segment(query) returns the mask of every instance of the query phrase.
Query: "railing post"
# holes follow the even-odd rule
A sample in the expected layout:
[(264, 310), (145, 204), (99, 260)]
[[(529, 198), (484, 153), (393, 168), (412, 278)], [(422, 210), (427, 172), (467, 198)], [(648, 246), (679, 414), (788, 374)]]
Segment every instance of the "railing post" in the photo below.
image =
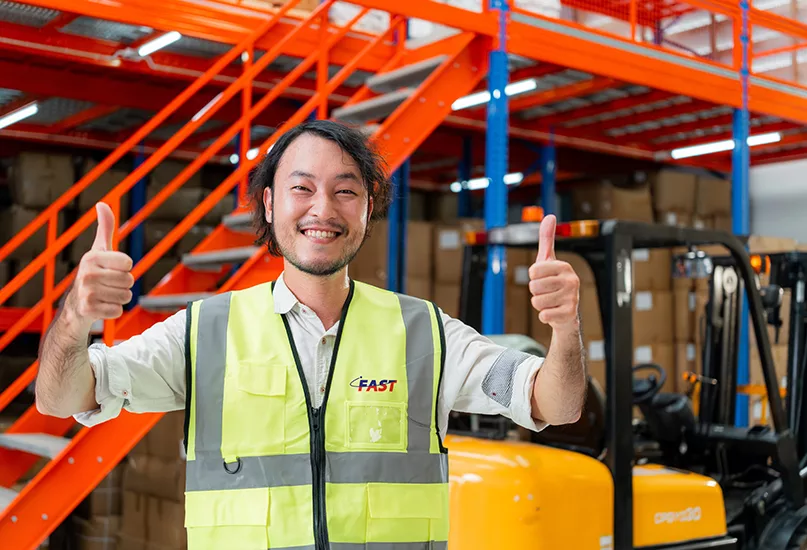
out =
[[(499, 28), (498, 40), (490, 54), (490, 67), (488, 77), (488, 87), (490, 94), (490, 100), (487, 105), (486, 172), (489, 184), (485, 192), (485, 202), (484, 209), (486, 230), (507, 225), (508, 190), (504, 180), (508, 166), (508, 102), (506, 91), (509, 75), (506, 48), (507, 19), (508, 5), (507, 0), (490, 0), (490, 9), (498, 14)], [(483, 290), (483, 307), (482, 330), (484, 334), (500, 334), (504, 332), (505, 307), (505, 285), (506, 251), (503, 245), (493, 245), (488, 247), (488, 261)]]
[[(53, 309), (55, 278), (55, 269), (56, 255), (47, 261), (44, 271), (44, 277), (43, 296), (44, 306), (42, 326), (42, 334), (44, 335), (53, 318)], [(46, 247), (51, 247), (56, 240), (57, 236), (58, 222), (58, 211), (54, 211), (51, 215), (48, 220), (46, 243)]]
[[(750, 155), (748, 140), (750, 128), (748, 101), (749, 57), (748, 12), (749, 6), (747, 0), (740, 0), (741, 15), (740, 35), (739, 36), (741, 60), (740, 71), (741, 95), (741, 109), (735, 109), (733, 115), (734, 148), (732, 155), (732, 228), (735, 235), (746, 235), (750, 232), (749, 213), (749, 199)], [(742, 292), (738, 357), (737, 385), (747, 385), (749, 381), (749, 311), (746, 296)], [(748, 396), (738, 393), (735, 408), (735, 425), (747, 427), (749, 414)]]
[[(243, 127), (240, 134), (239, 147), (236, 148), (240, 161), (246, 158), (247, 153), (250, 149), (251, 135), (251, 122), (248, 117), (252, 107), (252, 81), (250, 78), (245, 84), (242, 93), (242, 113)], [(245, 205), (248, 186), (248, 175), (246, 171), (239, 182), (236, 208)], [(250, 45), (242, 54), (243, 72), (248, 72), (252, 69), (254, 52), (254, 48)]]
[(637, 0), (630, 0), (629, 14), (630, 22), (630, 36), (632, 41), (636, 40), (637, 13)]

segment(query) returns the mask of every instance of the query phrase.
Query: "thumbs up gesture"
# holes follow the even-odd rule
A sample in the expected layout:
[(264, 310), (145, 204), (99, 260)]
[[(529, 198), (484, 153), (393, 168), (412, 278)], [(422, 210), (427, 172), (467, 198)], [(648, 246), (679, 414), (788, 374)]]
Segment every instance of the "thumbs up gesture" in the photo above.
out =
[(529, 267), (531, 304), (539, 313), (539, 320), (557, 330), (577, 330), (579, 326), (578, 310), (580, 281), (570, 264), (556, 259), (554, 248), (555, 241), (556, 217), (550, 214), (540, 223), (539, 246), (536, 261)]
[(122, 315), (124, 306), (132, 299), (131, 287), (134, 283), (134, 279), (130, 272), (133, 266), (133, 260), (127, 255), (118, 251), (114, 251), (112, 243), (115, 226), (114, 214), (106, 203), (98, 203), (96, 207), (98, 223), (95, 239), (91, 248), (81, 259), (74, 284), (65, 305), (86, 325), (91, 325), (95, 320), (116, 318)]

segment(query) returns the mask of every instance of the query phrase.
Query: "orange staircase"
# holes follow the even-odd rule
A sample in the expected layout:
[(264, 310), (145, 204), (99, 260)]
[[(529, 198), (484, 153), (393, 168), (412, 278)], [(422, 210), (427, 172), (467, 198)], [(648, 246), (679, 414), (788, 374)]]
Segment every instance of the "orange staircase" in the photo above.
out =
[[(284, 14), (300, 0), (292, 0), (209, 68), (210, 69), (0, 250), (0, 261), (38, 230), (47, 226), (48, 247), (0, 291), (0, 306), (38, 271), (45, 269), (44, 298), (0, 336), (0, 351), (39, 318), (45, 328), (54, 316), (54, 304), (69, 287), (76, 272), (61, 281), (55, 281), (54, 258), (95, 221), (95, 210), (89, 211), (61, 235), (57, 235), (56, 217), (85, 189), (236, 59), (242, 60), (243, 73), (103, 199), (117, 215), (122, 196), (230, 100), (241, 94), (243, 116), (226, 130), (181, 173), (116, 232), (114, 244), (126, 237), (221, 149), (240, 133), (241, 161), (238, 168), (133, 267), (133, 275), (138, 279), (210, 210), (237, 188), (243, 206), (248, 173), (283, 132), (305, 120), (312, 113), (365, 128), (385, 155), (391, 170), (399, 166), (450, 113), (452, 101), (471, 92), (486, 74), (490, 38), (467, 32), (409, 51), (402, 42), (393, 42), (396, 34), (404, 37), (406, 18), (392, 13), (388, 32), (374, 38), (333, 76), (328, 78), (328, 53), (369, 10), (365, 8), (343, 27), (327, 24), (327, 13), (334, 0), (323, 3), (258, 59), (253, 61), (253, 45), (277, 25)], [(82, 428), (71, 438), (64, 437), (75, 425), (73, 420), (43, 416), (32, 406), (0, 437), (0, 539), (4, 548), (29, 549), (40, 544), (158, 421), (161, 414), (121, 414), (120, 418), (90, 429)], [(249, 213), (242, 208), (223, 218), (222, 223), (174, 268), (137, 306), (116, 320), (104, 322), (103, 339), (108, 345), (139, 333), (199, 297), (249, 286), (277, 278), (283, 263), (252, 244), (255, 238), (249, 227)], [(248, 159), (250, 122), (307, 71), (317, 70), (317, 92), (270, 138), (258, 145), (259, 154)], [(253, 96), (250, 84), (302, 30), (313, 25), (324, 30), (319, 50), (313, 51), (269, 93)], [(392, 53), (380, 73), (371, 76), (347, 102), (329, 113), (329, 95), (353, 73), (364, 56), (377, 54), (379, 44)], [(0, 396), (0, 412), (36, 379), (36, 362)], [(24, 487), (17, 484), (42, 456), (50, 461)]]

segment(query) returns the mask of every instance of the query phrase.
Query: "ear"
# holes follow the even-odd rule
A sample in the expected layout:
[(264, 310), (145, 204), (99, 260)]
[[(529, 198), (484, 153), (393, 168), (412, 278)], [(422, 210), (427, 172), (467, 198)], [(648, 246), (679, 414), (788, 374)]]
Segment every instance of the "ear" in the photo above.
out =
[(372, 196), (368, 196), (368, 221), (372, 218), (373, 208), (374, 208), (374, 204)]
[(271, 223), (272, 217), (272, 203), (273, 205), (272, 196), (272, 189), (268, 187), (264, 189), (263, 196), (263, 202), (265, 209), (265, 219), (267, 223)]

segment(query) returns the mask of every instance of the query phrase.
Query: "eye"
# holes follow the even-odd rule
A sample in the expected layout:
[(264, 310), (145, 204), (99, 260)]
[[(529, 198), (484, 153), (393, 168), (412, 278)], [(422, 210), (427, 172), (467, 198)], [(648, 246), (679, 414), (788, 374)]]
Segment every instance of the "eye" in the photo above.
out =
[(357, 194), (355, 191), (348, 189), (345, 189), (337, 191), (338, 194), (348, 194), (352, 195), (357, 196)]
[(302, 185), (296, 185), (291, 188), (293, 190), (305, 191), (309, 191), (311, 190)]

